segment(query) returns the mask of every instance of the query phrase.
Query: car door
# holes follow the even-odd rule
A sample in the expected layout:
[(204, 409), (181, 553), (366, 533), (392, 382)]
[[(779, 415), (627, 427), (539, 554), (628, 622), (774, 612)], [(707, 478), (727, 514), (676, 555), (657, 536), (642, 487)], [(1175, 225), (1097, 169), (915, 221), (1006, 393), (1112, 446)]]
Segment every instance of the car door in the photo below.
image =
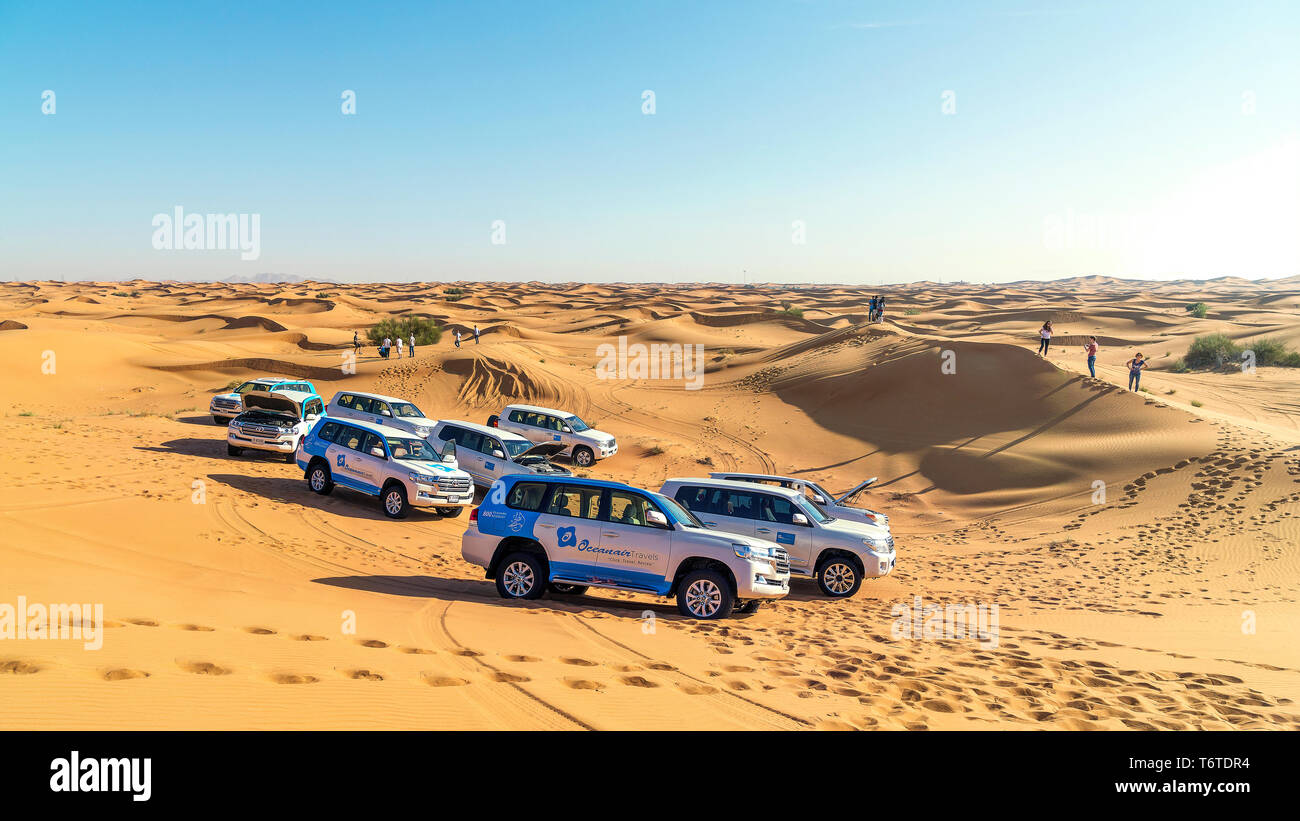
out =
[(355, 419), (359, 421), (364, 421), (367, 417), (357, 409), (357, 405), (359, 398), (351, 394), (339, 394), (332, 402), (330, 408), (331, 414), (342, 418)]
[(368, 432), (349, 425), (342, 425), (326, 452), (332, 474), (337, 483), (356, 489), (370, 490), (371, 484), (367, 482), (363, 463), (362, 449)]
[(598, 565), (598, 575), (602, 581), (639, 587), (661, 592), (666, 586), (666, 577), (671, 558), (673, 530), (649, 522), (645, 512), (660, 509), (648, 498), (641, 493), (611, 488), (608, 493), (608, 503), (602, 507), (600, 532), (601, 538)]
[(704, 514), (699, 516), (705, 525), (712, 529), (749, 536), (755, 536), (756, 521), (756, 506), (755, 494), (750, 491), (714, 487), (706, 488), (707, 492)]
[(478, 449), (482, 435), (477, 432), (451, 425), (446, 425), (439, 434), (440, 440), (454, 442), (456, 446), (456, 454), (459, 467), (471, 475), (479, 484), (490, 484), (493, 480), (485, 472), (483, 455)]
[(580, 581), (591, 581), (596, 578), (602, 525), (598, 518), (601, 506), (602, 488), (592, 486), (559, 484), (554, 487), (535, 524), (534, 535), (546, 550), (552, 574)]
[(793, 520), (794, 513), (803, 512), (787, 497), (759, 492), (755, 494), (757, 515), (754, 535), (785, 547), (789, 555), (792, 567), (806, 569), (811, 560), (815, 543), (814, 529), (809, 525), (796, 524)]
[(485, 480), (491, 482), (509, 472), (507, 468), (510, 462), (505, 453), (504, 447), (498, 439), (486, 434), (482, 434), (478, 446), (479, 455)]

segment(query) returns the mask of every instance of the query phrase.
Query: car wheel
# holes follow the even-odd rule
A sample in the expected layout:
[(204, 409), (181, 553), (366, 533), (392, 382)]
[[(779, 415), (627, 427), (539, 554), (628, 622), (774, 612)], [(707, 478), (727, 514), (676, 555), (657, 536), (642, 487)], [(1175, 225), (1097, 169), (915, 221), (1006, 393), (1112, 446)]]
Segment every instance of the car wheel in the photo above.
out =
[(332, 490), (334, 485), (328, 465), (318, 460), (308, 467), (306, 474), (306, 479), (309, 487), (312, 491), (322, 495), (328, 495)]
[(464, 508), (460, 506), (449, 506), (445, 507), (440, 507), (436, 508), (436, 512), (441, 516), (449, 518), (455, 518), (460, 516)]
[(740, 615), (749, 615), (758, 612), (763, 602), (757, 599), (743, 602), (737, 605), (734, 612)]
[(538, 599), (546, 590), (545, 576), (541, 560), (535, 554), (520, 552), (507, 556), (498, 570), (496, 577), (496, 585), (498, 592), (504, 599)]
[(228, 444), (228, 455), (233, 456), (240, 456), (242, 453), (242, 449), (238, 447)]
[(725, 578), (717, 571), (702, 569), (689, 572), (678, 585), (677, 600), (679, 611), (686, 616), (699, 619), (719, 619), (731, 615), (734, 605), (734, 597)]
[(382, 491), (382, 503), (385, 514), (392, 519), (405, 518), (408, 512), (408, 506), (406, 490), (403, 486), (397, 483), (391, 483)]
[(550, 592), (561, 595), (583, 595), (589, 590), (588, 586), (561, 582), (552, 582), (549, 586)]
[(588, 467), (593, 464), (595, 460), (594, 453), (590, 448), (584, 447), (579, 447), (574, 449), (573, 454), (573, 459), (574, 463), (581, 467)]
[(862, 584), (862, 573), (856, 563), (843, 556), (832, 556), (821, 561), (817, 568), (817, 581), (822, 593), (826, 596), (834, 598), (847, 598), (853, 596)]

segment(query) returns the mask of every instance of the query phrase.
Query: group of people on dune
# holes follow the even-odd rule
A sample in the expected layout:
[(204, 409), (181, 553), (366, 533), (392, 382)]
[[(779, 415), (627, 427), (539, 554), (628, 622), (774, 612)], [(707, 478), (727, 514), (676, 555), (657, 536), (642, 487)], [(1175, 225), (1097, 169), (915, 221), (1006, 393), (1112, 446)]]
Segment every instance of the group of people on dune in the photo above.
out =
[[(1126, 364), (1128, 371), (1128, 390), (1133, 391), (1139, 390), (1142, 371), (1148, 367), (1149, 363), (1144, 357), (1142, 353), (1138, 352)], [(1083, 348), (1087, 358), (1087, 366), (1092, 378), (1096, 378), (1095, 366), (1098, 349), (1097, 336), (1089, 336)], [(1039, 332), (1040, 337), (1038, 355), (1045, 358), (1048, 352), (1050, 341), (1053, 335), (1052, 321), (1046, 320)]]
[[(385, 337), (377, 348), (378, 353), (381, 358), (387, 359), (394, 346), (394, 340), (389, 337)], [(407, 341), (408, 358), (415, 358), (416, 341), (414, 333), (411, 333)], [(396, 356), (399, 360), (402, 356), (404, 341), (399, 335), (395, 340)], [(359, 353), (362, 347), (358, 331), (354, 331), (353, 346), (355, 352)], [(461, 346), (462, 333), (457, 328), (454, 332), (454, 345), (457, 349)], [(475, 323), (472, 333), (475, 343), (479, 344), (480, 332)]]
[(885, 297), (882, 295), (872, 296), (869, 302), (869, 322), (878, 322), (883, 320), (885, 304)]

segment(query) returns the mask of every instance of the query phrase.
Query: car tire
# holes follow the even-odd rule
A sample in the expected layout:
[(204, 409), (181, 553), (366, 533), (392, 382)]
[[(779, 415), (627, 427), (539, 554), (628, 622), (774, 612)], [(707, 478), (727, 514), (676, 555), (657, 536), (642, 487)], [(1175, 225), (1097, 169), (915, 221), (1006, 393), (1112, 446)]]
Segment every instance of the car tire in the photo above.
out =
[(238, 456), (242, 455), (242, 449), (236, 446), (228, 444), (227, 448), (228, 450), (228, 455), (233, 456)]
[(409, 506), (405, 487), (399, 483), (393, 482), (384, 488), (381, 494), (381, 504), (385, 514), (390, 518), (399, 519), (407, 517)]
[(737, 604), (733, 613), (740, 615), (750, 615), (758, 612), (763, 602), (762, 600), (756, 599), (745, 601)]
[(707, 569), (689, 571), (677, 586), (677, 601), (679, 612), (690, 618), (709, 620), (724, 618), (732, 614), (735, 599), (730, 589), (730, 585), (721, 573)]
[(573, 449), (573, 462), (580, 467), (590, 467), (595, 461), (594, 451), (590, 448), (584, 446), (580, 446)]
[(501, 563), (496, 575), (496, 587), (500, 596), (507, 599), (539, 599), (547, 589), (546, 578), (542, 561), (535, 553), (517, 552), (507, 556)]
[(580, 585), (563, 582), (553, 582), (548, 586), (551, 593), (559, 595), (583, 595), (588, 591), (589, 587), (584, 585)]
[(460, 506), (449, 506), (445, 507), (440, 507), (436, 508), (436, 512), (441, 516), (447, 518), (455, 518), (460, 516), (464, 508)]
[(832, 598), (850, 598), (860, 589), (863, 578), (862, 570), (853, 560), (841, 555), (834, 555), (823, 559), (818, 564), (816, 570), (817, 583), (823, 595)]
[(309, 489), (321, 495), (328, 495), (332, 490), (334, 486), (330, 469), (324, 461), (317, 459), (307, 467), (305, 476)]

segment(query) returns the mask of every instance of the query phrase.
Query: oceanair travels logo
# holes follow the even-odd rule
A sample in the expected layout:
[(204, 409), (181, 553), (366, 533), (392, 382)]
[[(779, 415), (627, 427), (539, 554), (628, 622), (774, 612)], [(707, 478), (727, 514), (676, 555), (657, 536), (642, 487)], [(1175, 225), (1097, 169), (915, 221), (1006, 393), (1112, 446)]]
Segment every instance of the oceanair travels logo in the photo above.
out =
[(154, 250), (239, 250), (241, 260), (250, 261), (260, 258), (260, 214), (235, 213), (225, 214), (185, 214), (182, 206), (175, 206), (172, 214), (160, 213), (154, 215), (151, 223), (154, 229), (152, 243)]
[(685, 381), (685, 390), (698, 390), (702, 387), (704, 372), (704, 346), (700, 344), (628, 344), (627, 336), (619, 336), (617, 346), (607, 343), (599, 345), (596, 352), (600, 359), (595, 368), (598, 380), (670, 380)]
[(103, 604), (52, 603), (47, 605), (35, 602), (29, 604), (26, 597), (19, 595), (16, 605), (5, 602), (0, 604), (0, 641), (11, 640), (81, 640), (85, 650), (100, 650), (103, 644)]
[(576, 533), (576, 527), (572, 526), (562, 527), (557, 529), (558, 545), (562, 547), (569, 546), (576, 546), (579, 551), (583, 551), (589, 549), (589, 541), (585, 539), (578, 543)]

